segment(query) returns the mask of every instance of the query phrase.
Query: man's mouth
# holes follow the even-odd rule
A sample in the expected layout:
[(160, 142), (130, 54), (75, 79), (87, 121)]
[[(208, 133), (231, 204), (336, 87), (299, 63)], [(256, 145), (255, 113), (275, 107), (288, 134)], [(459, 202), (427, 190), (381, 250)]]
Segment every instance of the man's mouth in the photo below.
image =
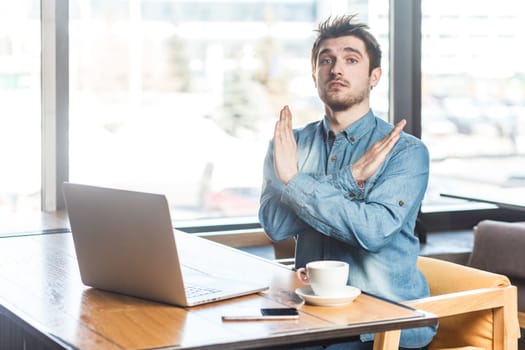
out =
[(331, 80), (333, 81), (329, 81), (328, 86), (329, 89), (333, 89), (333, 88), (337, 89), (338, 88), (345, 87), (348, 85), (344, 82), (339, 80)]

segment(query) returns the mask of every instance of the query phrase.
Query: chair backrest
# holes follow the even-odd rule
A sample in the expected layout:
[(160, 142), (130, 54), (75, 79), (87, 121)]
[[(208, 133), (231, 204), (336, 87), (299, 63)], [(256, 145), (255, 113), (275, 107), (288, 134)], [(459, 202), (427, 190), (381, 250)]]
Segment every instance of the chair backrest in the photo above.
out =
[(426, 257), (419, 257), (418, 266), (425, 276), (429, 284), (431, 297), (409, 302), (407, 304), (435, 314), (439, 317), (439, 326), (438, 331), (428, 349), (437, 349), (472, 346), (484, 349), (516, 349), (519, 330), (517, 319), (516, 288), (510, 285), (509, 279), (505, 276), (484, 271), (445, 261)]
[(525, 280), (525, 256), (523, 253), (525, 250), (525, 223), (521, 222), (505, 222), (489, 220), (483, 220), (478, 223), (474, 229), (474, 244), (472, 253), (468, 263), (469, 266), (496, 273), (504, 274), (512, 280), (513, 278)]
[(522, 328), (525, 328), (525, 256), (523, 253), (525, 250), (525, 222), (507, 222), (491, 220), (482, 220), (474, 228), (474, 243), (472, 252), (468, 264), (469, 266), (492, 272), (503, 274), (509, 277), (512, 284), (518, 288), (518, 311), (519, 323)]

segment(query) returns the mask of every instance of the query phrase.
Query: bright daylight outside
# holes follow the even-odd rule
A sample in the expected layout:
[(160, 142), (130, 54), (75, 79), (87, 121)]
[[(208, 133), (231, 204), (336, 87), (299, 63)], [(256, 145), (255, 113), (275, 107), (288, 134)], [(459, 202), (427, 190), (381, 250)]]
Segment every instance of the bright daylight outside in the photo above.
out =
[[(263, 160), (280, 108), (288, 103), (294, 113), (296, 126), (322, 117), (322, 109), (311, 77), (310, 52), (316, 24), (331, 13), (358, 12), (362, 20), (381, 30), (382, 45), (387, 49), (388, 8), (387, 1), (317, 1), (311, 0), (275, 1), (142, 1), (72, 1), (70, 12), (70, 90), (70, 177), (72, 181), (164, 193), (168, 196), (174, 220), (227, 217), (256, 216), (259, 203)], [(388, 82), (386, 78), (381, 89), (377, 89), (377, 111), (386, 117)]]
[(23, 213), (38, 212), (40, 208), (40, 142), (41, 138), (40, 123), (41, 116), (40, 61), (41, 48), (40, 43), (40, 11), (37, 1), (18, 1), (0, 0), (0, 170), (0, 221), (3, 227), (9, 226), (14, 213)]
[(444, 1), (422, 0), (422, 139), (427, 145), (431, 155), (430, 184), (425, 200), (426, 205), (455, 205), (459, 200), (440, 197), (439, 193), (471, 193), (491, 195), (506, 189), (515, 193), (520, 189), (525, 191), (525, 64), (525, 49), (521, 43), (525, 42), (525, 32), (522, 27), (525, 20), (525, 3), (507, 0), (498, 1), (480, 0)]
[[(311, 78), (309, 57), (315, 25), (330, 14), (358, 13), (360, 20), (368, 23), (383, 48), (383, 78), (372, 94), (372, 108), (383, 118), (388, 119), (389, 0), (230, 0), (70, 0), (69, 55), (70, 181), (163, 193), (168, 196), (174, 220), (248, 216), (254, 218), (257, 213), (264, 155), (280, 108), (285, 104), (290, 105), (297, 126), (321, 118), (323, 112)], [(440, 192), (468, 187), (497, 189), (512, 186), (525, 186), (525, 96), (524, 9), (520, 2), (504, 0), (498, 2), (471, 0), (454, 1), (422, 0), (422, 137), (432, 156), (430, 187), (424, 205), (457, 203), (438, 196)], [(0, 1), (0, 162), (0, 214), (40, 210), (40, 1)]]

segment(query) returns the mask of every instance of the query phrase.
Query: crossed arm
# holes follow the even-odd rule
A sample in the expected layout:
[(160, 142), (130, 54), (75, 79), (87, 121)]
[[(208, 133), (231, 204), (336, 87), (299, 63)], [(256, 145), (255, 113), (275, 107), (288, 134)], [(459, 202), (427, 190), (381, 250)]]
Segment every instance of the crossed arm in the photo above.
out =
[[(274, 134), (274, 163), (276, 174), (279, 179), (282, 183), (287, 184), (298, 172), (297, 164), (298, 162), (296, 142), (292, 130), (292, 115), (288, 106), (284, 106), (280, 113), (280, 117), (276, 124)], [(361, 187), (364, 187), (364, 183), (376, 172), (396, 143), (399, 139), (402, 130), (407, 123), (403, 118), (392, 130), (386, 137), (373, 144), (358, 161), (351, 165), (351, 171), (354, 178)]]
[[(358, 193), (356, 185), (363, 187), (365, 182), (376, 177), (378, 170), (398, 140), (406, 122), (402, 121), (386, 136), (371, 146), (352, 166), (328, 176), (303, 174), (298, 171), (297, 145), (291, 127), (291, 114), (285, 106), (276, 125), (273, 146), (269, 151), (265, 163), (265, 178), (259, 213), (261, 223), (271, 238), (277, 241), (305, 232), (310, 228), (339, 240), (371, 250), (377, 249), (387, 242), (387, 237), (396, 232), (402, 227), (422, 198), (428, 176), (427, 160), (428, 154), (423, 146), (410, 147), (397, 155), (398, 161), (391, 164), (388, 171), (379, 181), (375, 180), (374, 191), (367, 192), (366, 201), (347, 197), (349, 193)], [(399, 205), (400, 198), (405, 204)], [(412, 163), (416, 166), (405, 166)]]

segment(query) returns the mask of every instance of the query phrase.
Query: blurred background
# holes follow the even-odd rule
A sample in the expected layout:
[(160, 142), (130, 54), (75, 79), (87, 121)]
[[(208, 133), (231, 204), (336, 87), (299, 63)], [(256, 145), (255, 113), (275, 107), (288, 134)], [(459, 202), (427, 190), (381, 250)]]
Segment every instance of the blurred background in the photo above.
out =
[[(174, 220), (246, 217), (256, 220), (265, 151), (280, 108), (285, 104), (291, 105), (296, 127), (323, 117), (323, 111), (311, 78), (310, 53), (316, 24), (330, 15), (355, 12), (361, 21), (367, 22), (383, 48), (383, 77), (378, 87), (373, 90), (371, 102), (374, 112), (386, 120), (389, 115), (389, 0), (70, 0), (69, 5), (69, 175), (70, 181), (163, 193), (168, 196)], [(422, 138), (431, 153), (431, 179), (423, 206), (445, 208), (458, 202), (440, 197), (439, 192), (470, 188), (498, 191), (502, 187), (525, 187), (525, 30), (525, 5), (515, 1), (462, 0), (422, 0)], [(0, 1), (0, 219), (13, 214), (41, 211), (42, 166), (41, 13), (40, 0)]]

